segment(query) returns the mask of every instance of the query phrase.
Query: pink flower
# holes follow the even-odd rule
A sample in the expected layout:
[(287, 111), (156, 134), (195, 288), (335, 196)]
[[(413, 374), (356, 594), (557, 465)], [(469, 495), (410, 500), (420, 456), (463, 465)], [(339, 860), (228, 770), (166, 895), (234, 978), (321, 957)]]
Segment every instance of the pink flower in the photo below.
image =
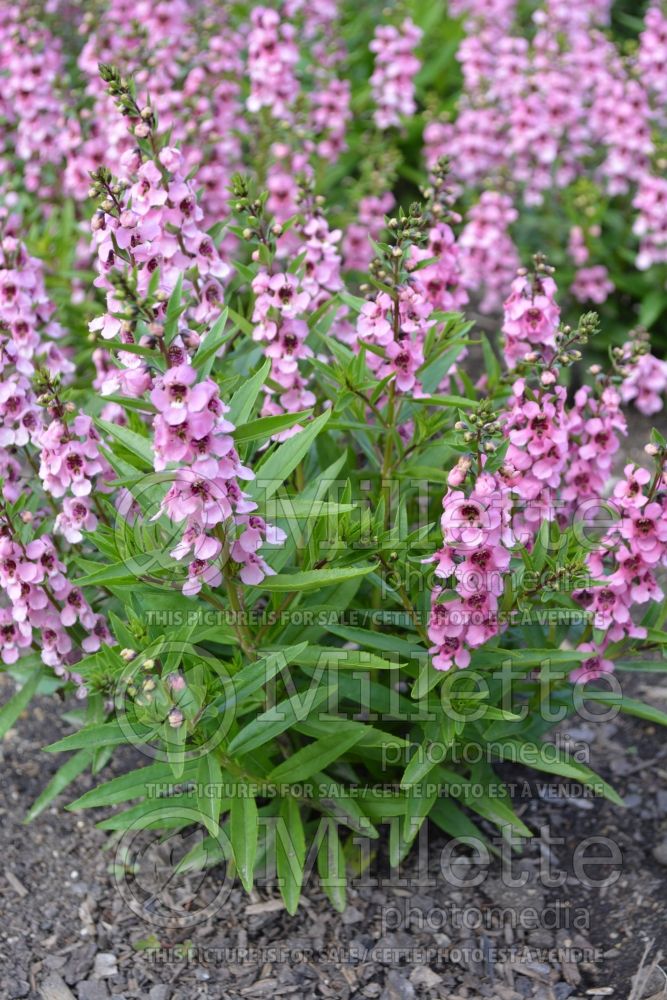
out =
[(650, 354), (646, 354), (639, 357), (629, 376), (625, 378), (620, 388), (621, 395), (624, 403), (634, 402), (638, 410), (645, 415), (650, 416), (660, 411), (663, 406), (663, 398), (667, 390), (667, 362)]
[(363, 338), (372, 337), (380, 344), (385, 343), (392, 334), (392, 327), (388, 320), (387, 315), (391, 307), (391, 299), (386, 293), (380, 292), (374, 301), (365, 303), (360, 310), (357, 326), (358, 335)]
[(592, 655), (582, 661), (580, 665), (568, 675), (573, 683), (580, 681), (584, 683), (595, 680), (602, 676), (613, 672), (614, 668), (613, 662), (604, 658), (602, 654), (593, 643), (584, 643), (577, 646), (577, 651), (582, 652), (590, 652)]
[(551, 360), (555, 346), (555, 336), (559, 325), (560, 311), (555, 299), (556, 287), (554, 280), (550, 277), (537, 274), (533, 276), (520, 275), (513, 281), (511, 294), (504, 303), (504, 320), (502, 329), (505, 336), (504, 352), (507, 364), (510, 368), (537, 347), (541, 347), (546, 360)]
[[(192, 366), (184, 364), (169, 369), (157, 382), (151, 393), (151, 399), (167, 424), (172, 425), (183, 424), (191, 415), (201, 415), (215, 394), (216, 388), (214, 384), (206, 382), (195, 384), (198, 375)], [(205, 434), (213, 424), (215, 418), (211, 412), (197, 417), (197, 428)]]
[(55, 531), (64, 535), (68, 542), (76, 544), (83, 540), (83, 531), (90, 532), (94, 531), (97, 525), (97, 518), (90, 509), (88, 498), (72, 498), (66, 497), (63, 502), (63, 510), (56, 516)]
[(374, 38), (370, 45), (371, 51), (375, 53), (375, 68), (370, 82), (376, 105), (374, 116), (378, 128), (384, 129), (401, 124), (401, 116), (410, 116), (414, 114), (416, 107), (414, 96), (414, 79), (422, 64), (414, 54), (414, 50), (421, 39), (422, 31), (407, 17), (399, 27), (392, 25), (381, 25), (376, 28)]

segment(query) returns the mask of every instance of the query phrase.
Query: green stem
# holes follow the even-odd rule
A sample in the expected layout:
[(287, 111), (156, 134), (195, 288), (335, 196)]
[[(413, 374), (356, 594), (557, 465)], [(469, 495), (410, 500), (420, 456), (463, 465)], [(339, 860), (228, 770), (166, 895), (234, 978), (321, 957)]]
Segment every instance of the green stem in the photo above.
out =
[[(390, 478), (393, 468), (392, 464), (393, 454), (393, 441), (395, 410), (395, 384), (392, 382), (389, 388), (389, 392), (386, 423), (387, 429), (381, 473), (381, 480), (380, 484), (381, 492), (384, 488), (384, 483)], [(388, 496), (385, 511), (385, 529), (389, 527), (391, 508)]]
[(244, 608), (235, 582), (230, 573), (227, 564), (223, 572), (226, 589), (231, 608), (234, 614), (233, 626), (240, 645), (243, 651), (249, 659), (254, 659), (254, 650), (251, 636), (243, 620)]
[[(418, 620), (418, 615), (402, 582), (401, 581), (395, 589), (405, 610), (409, 615), (413, 623), (423, 642), (428, 645), (431, 644), (425, 628)], [(394, 570), (383, 556), (379, 555), (380, 561), (384, 568), (389, 572), (393, 572)]]

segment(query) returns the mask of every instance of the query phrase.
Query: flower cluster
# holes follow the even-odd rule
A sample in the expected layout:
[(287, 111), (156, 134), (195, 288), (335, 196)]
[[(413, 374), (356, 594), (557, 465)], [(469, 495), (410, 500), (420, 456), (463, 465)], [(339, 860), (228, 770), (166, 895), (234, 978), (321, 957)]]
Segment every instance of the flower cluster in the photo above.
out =
[[(255, 299), (253, 314), (253, 339), (266, 342), (265, 353), (271, 360), (271, 378), (281, 388), (277, 394), (268, 389), (262, 412), (266, 416), (301, 411), (315, 404), (315, 396), (307, 387), (307, 381), (299, 367), (299, 361), (312, 357), (312, 351), (306, 343), (309, 328), (303, 317), (311, 305), (311, 296), (303, 288), (298, 278), (294, 274), (277, 272), (273, 274), (261, 270), (252, 282)], [(283, 439), (299, 430), (299, 425), (295, 423), (289, 430), (278, 435)]]
[(173, 466), (173, 480), (162, 501), (158, 515), (165, 514), (172, 522), (183, 526), (183, 534), (170, 555), (179, 560), (188, 558), (188, 576), (183, 586), (185, 595), (195, 595), (205, 583), (214, 588), (221, 584), (226, 561), (230, 558), (240, 565), (240, 579), (247, 584), (256, 584), (273, 571), (257, 551), (266, 540), (277, 542), (284, 539), (284, 534), (252, 513), (258, 506), (244, 494), (238, 484), (238, 479), (251, 480), (254, 474), (240, 461), (232, 435), (235, 426), (225, 418), (228, 408), (220, 399), (217, 385), (210, 379), (198, 380), (196, 371), (190, 364), (182, 363), (170, 368), (155, 381), (150, 397), (158, 412), (154, 420), (155, 470), (161, 471)]
[[(165, 303), (184, 273), (196, 269), (197, 281), (182, 282), (192, 299), (188, 313), (181, 318), (183, 331), (187, 320), (205, 327), (218, 316), (224, 283), (231, 270), (222, 259), (211, 237), (200, 227), (203, 213), (197, 202), (192, 184), (182, 174), (182, 160), (179, 150), (165, 146), (156, 158), (143, 161), (134, 150), (125, 157), (133, 160), (134, 182), (124, 188), (103, 171), (97, 171), (95, 190), (105, 197), (92, 223), (100, 274), (95, 284), (106, 289), (107, 312), (91, 322), (90, 329), (106, 339), (133, 337), (131, 321), (136, 319), (136, 307), (128, 298), (127, 280), (130, 270), (137, 276), (131, 290), (134, 301), (152, 295), (164, 304), (150, 315), (153, 335), (165, 317)], [(126, 395), (140, 394), (149, 386), (143, 367), (133, 357), (128, 362), (129, 373), (121, 380)]]
[(478, 202), (471, 210), (459, 240), (462, 258), (463, 283), (469, 290), (481, 290), (480, 311), (487, 313), (497, 310), (501, 305), (519, 264), (518, 254), (508, 228), (519, 217), (511, 198), (507, 195), (492, 191), (485, 191)]
[(376, 28), (374, 38), (370, 45), (371, 50), (375, 55), (375, 68), (370, 81), (376, 106), (374, 116), (379, 129), (387, 129), (401, 124), (401, 116), (412, 116), (416, 109), (414, 93), (414, 79), (422, 64), (413, 52), (421, 40), (422, 31), (407, 17), (400, 26), (390, 25), (381, 25)]
[(52, 377), (71, 374), (74, 365), (57, 343), (64, 333), (53, 317), (54, 307), (46, 293), (42, 263), (27, 253), (24, 243), (17, 236), (18, 218), (5, 215), (2, 223), (4, 232), (0, 241), (0, 405), (0, 473), (3, 478), (3, 495), (8, 501), (16, 500), (20, 492), (20, 478), (22, 469), (21, 450), (28, 444), (41, 448), (42, 414), (36, 399), (32, 381), (36, 368), (43, 368)]
[(507, 365), (511, 368), (536, 349), (547, 362), (553, 358), (560, 317), (560, 310), (556, 302), (556, 284), (544, 266), (539, 266), (531, 276), (523, 269), (512, 283), (510, 295), (504, 304), (504, 319), (502, 329), (504, 336), (504, 354)]
[(602, 641), (580, 647), (594, 651), (595, 655), (582, 663), (572, 678), (592, 679), (612, 669), (612, 664), (603, 657), (608, 645), (629, 637), (644, 638), (647, 629), (634, 623), (632, 612), (634, 606), (662, 600), (664, 595), (655, 575), (659, 568), (667, 564), (667, 501), (664, 494), (658, 495), (655, 489), (661, 485), (659, 476), (653, 480), (648, 470), (631, 463), (625, 466), (623, 479), (614, 487), (612, 499), (618, 513), (618, 520), (602, 539), (600, 548), (589, 555), (587, 562), (591, 575), (601, 584), (594, 589), (581, 591), (574, 595), (592, 616), (595, 628), (605, 634)]
[(71, 678), (77, 684), (81, 697), (86, 694), (81, 675), (69, 671), (67, 665), (76, 659), (77, 651), (71, 630), (78, 626), (84, 633), (77, 643), (85, 653), (91, 653), (99, 649), (102, 643), (112, 645), (113, 641), (103, 616), (95, 614), (81, 592), (67, 580), (67, 570), (48, 534), (23, 545), (5, 511), (0, 532), (0, 588), (7, 598), (10, 606), (0, 608), (0, 644), (2, 661), (9, 664), (16, 662), (22, 652), (36, 642), (44, 663), (53, 668), (57, 675)]
[(251, 14), (251, 29), (248, 40), (248, 70), (250, 81), (250, 94), (247, 100), (247, 106), (250, 111), (257, 112), (266, 107), (275, 118), (290, 120), (291, 107), (299, 92), (299, 86), (294, 72), (299, 55), (295, 40), (296, 31), (293, 25), (283, 20), (276, 10), (264, 7), (255, 7)]
[[(509, 180), (517, 206), (522, 202), (526, 218), (538, 221), (540, 212), (548, 218), (549, 202), (563, 191), (579, 213), (580, 182), (601, 201), (600, 188), (611, 196), (628, 195), (635, 213), (634, 232), (640, 243), (635, 266), (644, 270), (667, 260), (664, 183), (657, 130), (667, 125), (664, 109), (665, 83), (661, 70), (667, 49), (667, 21), (662, 4), (650, 3), (636, 51), (625, 55), (601, 29), (609, 23), (609, 2), (579, 4), (575, 15), (553, 0), (543, 0), (532, 13), (532, 30), (527, 33), (516, 3), (461, 2), (453, 9), (465, 15), (466, 35), (457, 52), (465, 83), (453, 121), (433, 118), (425, 125), (424, 138), (427, 161), (432, 164), (441, 154), (451, 155), (453, 176), (466, 193), (479, 189), (482, 203), (492, 188)], [(583, 243), (581, 227), (577, 226), (571, 247), (577, 270), (571, 290), (575, 300), (603, 303), (615, 287), (605, 265), (595, 259), (582, 269), (592, 250)], [(469, 273), (470, 287), (484, 291), (488, 274), (507, 260), (507, 246), (491, 240), (486, 265)], [(468, 225), (479, 216), (478, 205), (472, 205)], [(503, 297), (509, 286), (507, 271), (500, 292)], [(484, 306), (492, 311), (499, 304), (493, 299)]]
[(22, 184), (28, 190), (49, 197), (57, 176), (54, 172), (66, 153), (65, 104), (59, 83), (64, 75), (64, 62), (61, 43), (45, 26), (21, 9), (22, 4), (4, 5), (0, 13), (0, 71), (3, 81), (1, 103), (3, 120), (0, 135), (3, 172), (11, 173), (11, 160), (15, 155), (24, 165)]
[(662, 410), (664, 397), (667, 393), (667, 361), (658, 358), (649, 353), (640, 356), (628, 375), (623, 381), (620, 390), (623, 403), (633, 402), (639, 411), (645, 415), (650, 416)]
[(469, 492), (456, 488), (465, 482), (470, 464), (462, 460), (449, 476), (450, 487), (444, 496), (441, 523), (444, 544), (433, 557), (436, 577), (451, 581), (451, 589), (438, 584), (432, 591), (428, 636), (432, 643), (433, 666), (439, 670), (449, 670), (454, 666), (464, 669), (470, 662), (470, 650), (482, 645), (499, 632), (498, 599), (503, 593), (505, 575), (510, 563), (513, 540), (511, 525), (511, 488), (503, 476), (483, 472), (476, 477)]

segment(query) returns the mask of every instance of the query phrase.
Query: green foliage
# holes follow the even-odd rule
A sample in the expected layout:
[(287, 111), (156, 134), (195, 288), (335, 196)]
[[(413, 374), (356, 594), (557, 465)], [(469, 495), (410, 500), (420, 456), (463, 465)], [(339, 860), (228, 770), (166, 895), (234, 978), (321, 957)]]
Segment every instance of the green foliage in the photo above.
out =
[[(365, 418), (367, 400), (381, 400), (381, 387), (353, 354), (340, 349), (326, 375), (331, 388), (327, 410), (298, 415), (304, 429), (279, 445), (269, 440), (281, 423), (257, 414), (268, 366), (251, 364), (230, 399), (237, 440), (257, 472), (251, 489), (264, 515), (287, 531), (286, 543), (267, 554), (277, 573), (255, 588), (205, 589), (196, 600), (181, 596), (178, 565), (168, 556), (170, 524), (153, 515), (169, 481), (153, 473), (149, 430), (140, 419), (123, 428), (98, 419), (114, 474), (135, 497), (142, 512), (134, 526), (99, 525), (95, 548), (80, 560), (80, 584), (105, 607), (119, 645), (90, 654), (78, 666), (97, 709), (77, 718), (78, 729), (47, 749), (73, 752), (33, 806), (32, 819), (98, 758), (102, 779), (68, 808), (107, 810), (101, 828), (120, 832), (200, 826), (203, 840), (181, 863), (181, 871), (224, 862), (248, 890), (273, 870), (288, 913), (296, 909), (304, 879), (314, 867), (333, 906), (344, 908), (346, 879), (355, 873), (354, 838), (388, 832), (391, 863), (400, 866), (428, 818), (453, 838), (471, 838), (495, 851), (493, 830), (522, 839), (533, 833), (517, 815), (493, 765), (509, 761), (581, 783), (620, 805), (618, 794), (585, 763), (544, 740), (554, 718), (581, 708), (567, 676), (586, 654), (573, 650), (588, 627), (568, 593), (553, 583), (564, 574), (576, 579), (583, 557), (576, 529), (544, 524), (533, 550), (515, 555), (503, 608), (517, 612), (517, 623), (474, 653), (470, 670), (446, 675), (432, 669), (425, 628), (432, 574), (421, 561), (436, 548), (443, 473), (460, 454), (453, 426), (465, 413), (486, 413), (490, 404), (475, 391), (402, 402), (401, 419), (415, 420), (416, 444), (406, 445), (378, 420)], [(442, 318), (432, 355), (448, 367), (469, 342), (467, 325), (456, 315)], [(663, 724), (665, 713), (588, 685), (583, 698)], [(129, 773), (104, 781), (102, 753), (109, 756), (128, 743), (149, 759)], [(4, 729), (16, 718), (38, 685), (37, 673), (2, 711)], [(220, 385), (232, 378), (238, 359), (201, 352)], [(485, 345), (493, 405), (501, 403), (505, 392), (493, 352)], [(184, 679), (184, 689), (175, 691), (168, 680), (175, 673)], [(657, 619), (647, 642), (664, 639)], [(168, 721), (175, 706), (183, 720), (175, 727)], [(310, 333), (316, 339), (326, 321), (323, 315)], [(357, 468), (358, 454), (369, 456), (369, 468)]]

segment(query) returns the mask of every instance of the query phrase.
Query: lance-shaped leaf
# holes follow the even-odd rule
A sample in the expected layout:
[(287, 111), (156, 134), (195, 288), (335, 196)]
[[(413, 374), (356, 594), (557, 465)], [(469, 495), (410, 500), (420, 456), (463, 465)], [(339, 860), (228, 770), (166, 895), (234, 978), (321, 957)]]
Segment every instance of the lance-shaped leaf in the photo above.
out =
[(276, 865), (280, 891), (288, 913), (292, 914), (296, 912), (301, 892), (306, 854), (305, 836), (299, 803), (291, 796), (284, 799), (281, 805), (276, 831)]
[(246, 781), (238, 781), (236, 785), (236, 792), (232, 799), (230, 814), (230, 823), (231, 845), (238, 874), (245, 889), (248, 894), (252, 889), (258, 837), (258, 813), (255, 800)]

